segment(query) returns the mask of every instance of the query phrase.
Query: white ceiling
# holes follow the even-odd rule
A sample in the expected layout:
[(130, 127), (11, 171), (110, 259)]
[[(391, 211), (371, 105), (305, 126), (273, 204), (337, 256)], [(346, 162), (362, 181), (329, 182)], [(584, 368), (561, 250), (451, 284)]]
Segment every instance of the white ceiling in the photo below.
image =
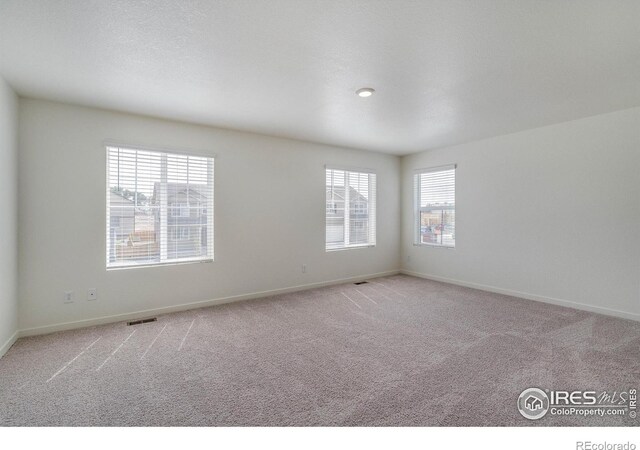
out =
[[(492, 0), (480, 1), (232, 0), (228, 1), (76, 0), (57, 1), (0, 0), (0, 72), (19, 94), (332, 144), (399, 154), (405, 154), (640, 105), (640, 1), (604, 0)], [(377, 89), (374, 97), (359, 99), (353, 92), (364, 85)]]

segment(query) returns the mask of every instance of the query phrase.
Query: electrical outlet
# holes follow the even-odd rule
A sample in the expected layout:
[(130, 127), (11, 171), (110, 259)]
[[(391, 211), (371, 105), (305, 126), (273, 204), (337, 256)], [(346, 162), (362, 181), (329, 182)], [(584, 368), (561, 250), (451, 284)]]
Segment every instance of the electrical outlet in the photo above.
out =
[(408, 263), (411, 262), (411, 256), (409, 255), (407, 255), (406, 259)]
[(64, 302), (65, 304), (69, 304), (74, 302), (74, 292), (72, 291), (65, 291), (64, 296)]
[(87, 300), (90, 301), (97, 300), (97, 292), (96, 288), (92, 288), (88, 290), (87, 295)]
[(306, 273), (307, 271), (307, 266), (308, 265), (304, 264), (302, 266), (302, 273)]

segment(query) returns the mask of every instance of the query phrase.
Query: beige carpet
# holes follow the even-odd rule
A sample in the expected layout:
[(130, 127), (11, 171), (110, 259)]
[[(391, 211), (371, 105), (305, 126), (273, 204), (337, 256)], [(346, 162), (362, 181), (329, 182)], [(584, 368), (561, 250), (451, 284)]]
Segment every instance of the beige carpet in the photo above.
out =
[(401, 425), (638, 425), (638, 420), (616, 417), (545, 417), (535, 422), (522, 418), (516, 408), (517, 397), (524, 388), (619, 390), (640, 387), (640, 323), (623, 320), (405, 276), (392, 276), (361, 285), (348, 284), (162, 316), (156, 322), (132, 327), (121, 323), (19, 340), (0, 362), (0, 425), (99, 425), (104, 426), (193, 425)]

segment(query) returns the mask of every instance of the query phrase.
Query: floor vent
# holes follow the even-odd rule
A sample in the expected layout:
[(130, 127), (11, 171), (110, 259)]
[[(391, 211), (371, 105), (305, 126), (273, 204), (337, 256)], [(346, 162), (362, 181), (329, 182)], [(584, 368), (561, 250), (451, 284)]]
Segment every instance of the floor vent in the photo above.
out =
[(354, 283), (356, 285), (368, 284), (368, 282), (366, 281), (363, 281)]
[(156, 322), (157, 320), (157, 318), (153, 317), (155, 318), (151, 318), (136, 320), (127, 322), (128, 327), (129, 326), (142, 324), (152, 322)]

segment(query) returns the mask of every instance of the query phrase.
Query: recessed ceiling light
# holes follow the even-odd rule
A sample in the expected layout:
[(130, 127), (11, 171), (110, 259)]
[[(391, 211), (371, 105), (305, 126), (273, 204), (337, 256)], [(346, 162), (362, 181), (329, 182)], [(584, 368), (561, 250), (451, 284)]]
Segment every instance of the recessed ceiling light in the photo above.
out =
[(373, 88), (361, 88), (356, 91), (356, 94), (361, 97), (364, 98), (372, 96), (375, 91)]

